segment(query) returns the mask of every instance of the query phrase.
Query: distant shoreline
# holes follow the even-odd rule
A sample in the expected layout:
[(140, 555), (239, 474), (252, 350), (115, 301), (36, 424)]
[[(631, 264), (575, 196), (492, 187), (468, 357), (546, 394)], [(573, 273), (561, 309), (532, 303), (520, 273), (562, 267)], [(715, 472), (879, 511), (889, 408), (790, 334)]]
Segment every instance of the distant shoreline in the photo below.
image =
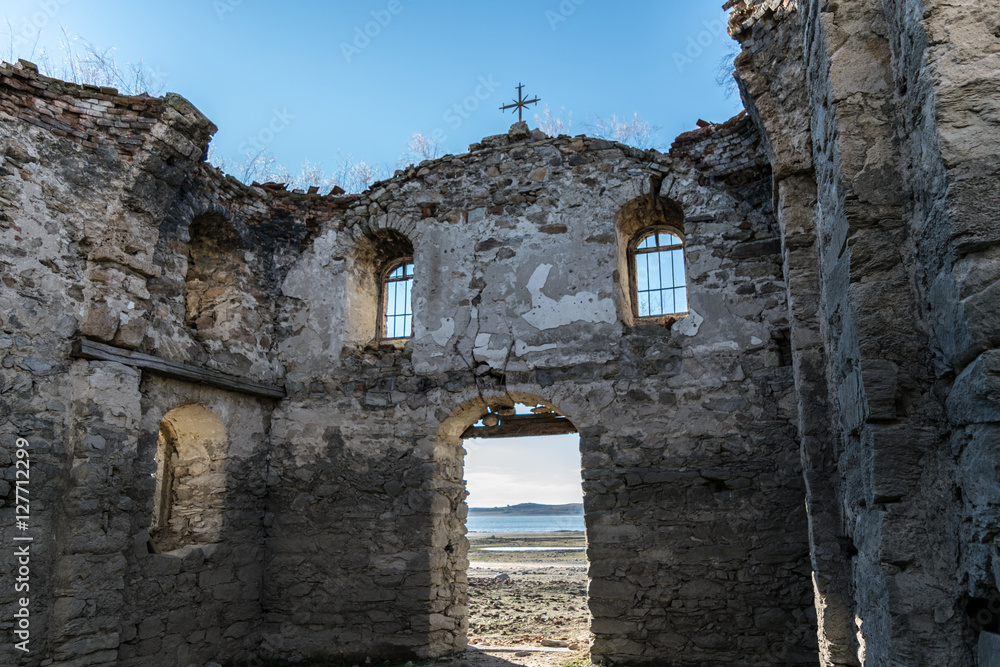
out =
[(487, 535), (495, 535), (499, 539), (525, 539), (529, 538), (534, 539), (541, 537), (570, 537), (581, 536), (585, 534), (585, 530), (554, 530), (538, 532), (505, 533), (501, 531), (489, 530), (484, 531), (467, 531), (467, 535), (472, 536), (479, 537)]
[(551, 516), (555, 517), (564, 516), (583, 516), (583, 503), (556, 505), (549, 505), (534, 503), (522, 503), (515, 505), (509, 505), (505, 507), (497, 507), (487, 508), (475, 507), (469, 508), (469, 515), (482, 517), (487, 516)]

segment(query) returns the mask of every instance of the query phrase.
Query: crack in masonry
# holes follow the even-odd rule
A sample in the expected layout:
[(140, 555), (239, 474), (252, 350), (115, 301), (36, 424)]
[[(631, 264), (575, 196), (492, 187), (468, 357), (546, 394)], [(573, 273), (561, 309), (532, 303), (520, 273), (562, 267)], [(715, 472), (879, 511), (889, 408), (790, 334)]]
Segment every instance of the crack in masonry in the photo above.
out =
[[(472, 356), (472, 361), (466, 359), (459, 348), (459, 345), (462, 339), (461, 336), (453, 336), (454, 341), (452, 345), (453, 352), (465, 363), (473, 377), (476, 381), (475, 373), (475, 365), (474, 346), (470, 353)], [(476, 383), (477, 391), (482, 402), (485, 403), (485, 399), (482, 393), (482, 390), (477, 381)], [(476, 335), (478, 335), (478, 307), (473, 307), (477, 324), (477, 331)], [(470, 322), (466, 327), (467, 331), (472, 324), (470, 316)]]
[[(616, 402), (620, 394), (618, 388), (621, 383), (631, 384), (629, 380), (615, 380), (612, 384), (612, 396), (608, 402), (600, 407), (598, 411), (602, 412)], [(622, 393), (626, 395), (630, 387)]]

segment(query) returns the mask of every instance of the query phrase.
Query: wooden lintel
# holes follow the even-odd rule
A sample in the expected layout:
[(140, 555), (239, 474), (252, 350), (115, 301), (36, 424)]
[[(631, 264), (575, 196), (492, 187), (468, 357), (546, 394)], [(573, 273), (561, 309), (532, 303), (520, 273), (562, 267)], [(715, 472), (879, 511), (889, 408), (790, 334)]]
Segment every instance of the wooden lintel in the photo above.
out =
[(461, 438), (490, 438), (559, 435), (578, 432), (568, 418), (550, 414), (528, 415), (509, 415), (500, 417), (500, 423), (495, 426), (471, 426), (462, 434)]
[(74, 342), (73, 355), (84, 359), (116, 362), (142, 369), (176, 379), (215, 387), (230, 391), (274, 399), (282, 399), (286, 397), (286, 390), (282, 387), (246, 380), (220, 372), (133, 351), (90, 340), (82, 339)]

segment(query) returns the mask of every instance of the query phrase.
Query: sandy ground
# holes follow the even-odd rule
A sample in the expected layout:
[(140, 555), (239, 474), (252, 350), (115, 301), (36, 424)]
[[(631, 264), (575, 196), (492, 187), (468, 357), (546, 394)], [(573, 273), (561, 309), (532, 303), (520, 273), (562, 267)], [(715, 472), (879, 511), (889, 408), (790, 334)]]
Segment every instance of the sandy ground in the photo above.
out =
[(586, 602), (586, 560), (584, 551), (503, 552), (484, 551), (490, 547), (584, 547), (583, 533), (548, 533), (511, 535), (470, 534), (469, 602), (470, 606), (469, 650), (463, 655), (443, 662), (464, 663), (478, 667), (503, 667), (512, 665), (565, 667), (588, 664), (587, 656), (591, 637), (588, 629), (589, 613)]

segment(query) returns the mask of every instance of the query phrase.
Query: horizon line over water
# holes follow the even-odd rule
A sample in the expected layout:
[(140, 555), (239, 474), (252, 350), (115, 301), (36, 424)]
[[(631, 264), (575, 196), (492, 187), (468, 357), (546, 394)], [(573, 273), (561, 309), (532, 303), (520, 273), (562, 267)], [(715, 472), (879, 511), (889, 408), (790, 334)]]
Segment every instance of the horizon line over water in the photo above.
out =
[(470, 515), (466, 521), (467, 532), (507, 533), (553, 532), (560, 531), (585, 531), (584, 517), (580, 515), (542, 516), (474, 516)]

